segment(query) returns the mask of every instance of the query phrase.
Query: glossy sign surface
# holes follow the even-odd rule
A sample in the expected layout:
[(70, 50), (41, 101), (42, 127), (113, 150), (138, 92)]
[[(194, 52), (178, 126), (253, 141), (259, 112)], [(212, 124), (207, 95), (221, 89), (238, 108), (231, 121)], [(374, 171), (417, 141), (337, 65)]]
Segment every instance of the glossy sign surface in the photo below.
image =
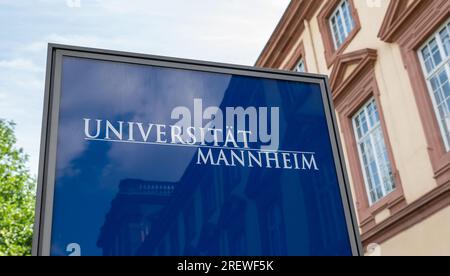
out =
[(320, 83), (265, 78), (74, 57), (62, 56), (54, 191), (53, 196), (50, 254), (55, 255), (205, 255), (247, 256), (348, 255), (352, 253), (321, 91)]

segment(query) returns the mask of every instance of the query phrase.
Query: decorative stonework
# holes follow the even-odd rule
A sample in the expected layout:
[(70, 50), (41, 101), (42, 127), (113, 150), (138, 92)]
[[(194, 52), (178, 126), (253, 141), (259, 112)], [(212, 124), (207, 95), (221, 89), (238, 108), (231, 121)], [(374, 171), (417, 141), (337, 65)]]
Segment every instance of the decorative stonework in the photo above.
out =
[(361, 76), (361, 75), (368, 66), (373, 66), (377, 58), (377, 51), (372, 49), (365, 49), (357, 51), (344, 55), (340, 56), (336, 62), (330, 77), (330, 84), (332, 91), (333, 99), (336, 101), (340, 94), (355, 82), (356, 79)]
[(304, 64), (306, 72), (308, 72), (308, 68), (306, 58), (304, 43), (302, 41), (299, 46), (295, 49), (294, 53), (290, 58), (286, 64), (285, 69), (290, 70), (294, 70), (295, 68), (302, 59), (303, 59)]
[(450, 181), (448, 183), (437, 187), (417, 200), (406, 206), (385, 220), (374, 226), (370, 229), (363, 233), (361, 237), (362, 241), (365, 246), (374, 243), (380, 244), (400, 233), (410, 228), (450, 205)]
[[(376, 215), (386, 210), (392, 215), (402, 209), (406, 204), (399, 172), (397, 168), (385, 123), (383, 108), (381, 104), (379, 91), (374, 69), (377, 58), (377, 51), (373, 49), (364, 49), (339, 56), (333, 69), (330, 80), (330, 84), (333, 92), (333, 98), (341, 126), (341, 131), (344, 137), (350, 172), (352, 177), (357, 209), (361, 230), (363, 234), (373, 229), (377, 225), (375, 219)], [(367, 101), (373, 97), (377, 104), (380, 117), (380, 121), (388, 154), (392, 167), (396, 189), (391, 193), (373, 205), (370, 205), (365, 185), (363, 173), (360, 166), (361, 162), (359, 155), (352, 122), (352, 118)]]
[[(450, 153), (446, 151), (427, 85), (417, 52), (423, 44), (444, 22), (450, 18), (450, 1), (446, 0), (413, 0), (408, 7), (402, 7), (398, 2), (402, 0), (398, 0), (392, 2), (387, 13), (382, 29), (380, 30), (381, 38), (399, 45), (401, 52), (404, 65), (408, 73), (415, 98), (428, 146), (428, 151), (437, 184), (442, 185), (450, 181)], [(387, 26), (392, 26), (390, 30)]]
[(330, 68), (334, 63), (338, 56), (342, 54), (360, 30), (361, 29), (361, 25), (357, 10), (356, 9), (354, 4), (354, 0), (349, 0), (352, 15), (355, 25), (353, 29), (348, 36), (342, 45), (337, 49), (335, 48), (331, 31), (329, 21), (330, 17), (336, 8), (342, 0), (328, 0), (322, 8), (318, 15), (318, 19), (319, 27), (322, 38), (324, 44), (325, 52), (325, 57), (328, 68)]
[(324, 0), (293, 0), (289, 5), (287, 9), (268, 42), (259, 57), (255, 65), (259, 67), (275, 68), (279, 68), (289, 53), (294, 47), (296, 43), (300, 38), (305, 29), (304, 20), (310, 21), (315, 13), (322, 4)]
[(385, 17), (378, 35), (379, 38), (386, 42), (393, 42), (395, 39), (404, 28), (404, 24), (406, 23), (413, 12), (421, 5), (426, 5), (428, 0), (411, 0), (407, 1), (403, 0), (391, 0)]

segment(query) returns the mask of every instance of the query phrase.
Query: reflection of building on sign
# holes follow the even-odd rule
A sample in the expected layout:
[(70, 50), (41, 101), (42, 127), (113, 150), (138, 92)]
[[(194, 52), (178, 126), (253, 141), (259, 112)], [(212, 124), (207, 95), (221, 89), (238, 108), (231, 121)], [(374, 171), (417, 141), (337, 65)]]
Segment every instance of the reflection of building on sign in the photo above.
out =
[[(182, 178), (175, 183), (137, 180), (121, 180), (119, 192), (113, 200), (97, 242), (104, 255), (140, 255), (173, 256), (229, 255), (233, 256), (258, 255), (278, 256), (287, 255), (302, 255), (304, 240), (300, 233), (310, 233), (318, 237), (321, 233), (314, 231), (315, 225), (309, 222), (315, 218), (322, 217), (320, 223), (327, 229), (336, 228), (336, 217), (323, 211), (332, 196), (329, 188), (335, 176), (329, 171), (319, 171), (315, 153), (262, 149), (259, 130), (269, 133), (269, 137), (264, 140), (265, 144), (293, 144), (295, 149), (301, 148), (298, 141), (294, 136), (277, 136), (276, 123), (268, 123), (272, 128), (259, 127), (273, 117), (252, 117), (256, 123), (244, 125), (225, 123), (234, 126), (233, 138), (227, 139), (226, 134), (216, 130), (223, 128), (216, 116), (209, 117), (208, 112), (224, 110), (228, 108), (200, 109), (201, 103), (197, 98), (192, 116), (185, 110), (176, 107), (171, 115), (174, 124), (164, 125), (156, 122), (116, 121), (95, 118), (83, 120), (84, 136), (89, 142), (130, 143), (142, 147), (152, 146), (173, 147), (191, 147), (198, 148)], [(318, 148), (320, 140), (306, 134), (315, 132), (321, 126), (308, 123), (296, 130), (298, 136), (309, 137), (303, 141), (313, 148)], [(326, 249), (331, 241), (330, 239), (317, 239), (310, 248), (312, 256)], [(149, 193), (144, 189), (135, 187), (154, 186), (165, 192), (171, 186), (170, 193)], [(242, 151), (248, 156), (248, 151), (254, 157), (243, 166), (238, 160)], [(213, 128), (217, 132), (202, 136), (200, 128)], [(302, 180), (301, 174), (294, 174), (300, 170), (314, 173), (306, 177), (309, 181)], [(286, 154), (297, 157), (297, 161), (284, 161)], [(306, 122), (315, 118), (302, 114), (300, 119)], [(315, 206), (307, 212), (298, 211), (306, 208), (301, 206)], [(282, 169), (277, 169), (276, 154), (280, 157), (278, 161)], [(259, 168), (268, 169), (266, 155), (272, 168), (267, 171)], [(286, 103), (285, 108), (293, 108), (294, 103)], [(225, 162), (233, 163), (233, 157), (236, 166), (227, 166)], [(293, 185), (275, 185), (284, 181)], [(244, 112), (255, 114), (245, 107)], [(220, 157), (222, 150), (228, 156)], [(311, 198), (307, 194), (320, 195)], [(250, 133), (258, 135), (244, 137)], [(236, 145), (229, 140), (235, 138)], [(210, 118), (217, 119), (212, 124)], [(299, 204), (299, 208), (289, 208)], [(251, 170), (238, 170), (245, 167)], [(210, 165), (206, 171), (204, 165)], [(186, 116), (178, 117), (182, 113)]]
[(169, 183), (155, 182), (149, 182), (129, 179), (120, 182), (118, 195), (113, 200), (109, 211), (106, 216), (97, 244), (103, 251), (103, 255), (111, 256), (118, 255), (133, 255), (144, 240), (151, 230), (154, 222), (157, 221), (158, 216), (163, 207), (169, 202), (169, 197), (174, 193), (174, 185)]
[[(53, 210), (52, 217), (38, 216), (39, 234), (35, 240), (44, 244), (33, 247), (42, 255), (67, 255), (234, 256), (350, 255), (358, 253), (348, 214), (348, 201), (346, 197), (339, 154), (327, 94), (325, 77), (319, 76), (300, 76), (283, 72), (276, 73), (252, 68), (219, 67), (171, 61), (168, 67), (150, 57), (142, 57), (142, 63), (135, 63), (139, 58), (120, 54), (124, 60), (117, 61), (111, 52), (106, 55), (95, 52), (87, 59), (84, 51), (65, 51), (58, 55), (59, 48), (50, 57), (49, 65), (57, 64), (48, 79), (60, 85), (49, 85), (49, 100), (47, 104), (50, 124), (42, 147), (49, 159), (43, 179), (55, 179), (54, 183), (42, 183), (43, 206), (37, 210)], [(48, 151), (56, 145), (56, 152)]]
[[(328, 197), (326, 189), (321, 191), (318, 184), (327, 180), (318, 177), (313, 178), (311, 185), (291, 185), (284, 187), (272, 183), (280, 180), (283, 174), (276, 170), (271, 170), (263, 174), (257, 171), (243, 174), (230, 167), (216, 167), (212, 171), (202, 172), (202, 168), (192, 163), (188, 169), (186, 175), (177, 183), (168, 183), (126, 179), (120, 183), (120, 190), (112, 202), (96, 245), (102, 249), (104, 255), (159, 255), (163, 256), (190, 255), (245, 255), (250, 254), (249, 246), (254, 243), (261, 243), (260, 255), (278, 256), (289, 254), (298, 254), (301, 241), (294, 232), (313, 231), (313, 225), (306, 223), (310, 216), (315, 216), (313, 212), (305, 214), (287, 206), (298, 203), (302, 196), (312, 191), (323, 194), (323, 199), (303, 198), (310, 204), (316, 205), (315, 211), (319, 212), (324, 201)], [(317, 243), (314, 249), (319, 250), (327, 244)], [(333, 227), (334, 219), (325, 222), (329, 227)], [(291, 231), (285, 228), (287, 224), (292, 227)], [(296, 181), (295, 177), (290, 181)]]

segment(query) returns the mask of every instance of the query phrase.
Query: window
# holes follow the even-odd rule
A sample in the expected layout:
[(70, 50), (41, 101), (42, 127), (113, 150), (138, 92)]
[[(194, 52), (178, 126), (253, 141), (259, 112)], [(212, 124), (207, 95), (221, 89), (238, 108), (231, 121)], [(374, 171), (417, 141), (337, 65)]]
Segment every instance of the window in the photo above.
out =
[[(340, 125), (346, 148), (349, 171), (353, 181), (354, 194), (357, 207), (359, 225), (361, 232), (366, 239), (368, 232), (379, 234), (383, 232), (378, 223), (377, 215), (386, 211), (392, 216), (396, 215), (403, 210), (407, 205), (403, 190), (401, 173), (397, 168), (391, 144), (382, 106), (379, 105), (381, 96), (375, 72), (378, 56), (377, 51), (373, 49), (364, 49), (339, 55), (334, 65), (330, 79), (336, 111), (339, 117)], [(371, 169), (369, 159), (363, 160), (361, 152), (374, 156)], [(378, 185), (381, 196), (376, 194), (376, 182), (383, 183), (383, 186)], [(362, 143), (367, 135), (366, 148)], [(352, 66), (356, 68), (348, 73)], [(359, 130), (355, 127), (358, 121)], [(388, 181), (382, 182), (383, 177)], [(368, 169), (364, 171), (366, 163)], [(376, 175), (377, 181), (372, 175)], [(383, 193), (387, 195), (382, 197)]]
[(332, 14), (329, 20), (332, 35), (334, 43), (335, 49), (339, 49), (346, 39), (350, 34), (355, 27), (355, 23), (352, 15), (350, 5), (348, 0), (344, 0), (338, 5), (336, 9)]
[(305, 53), (305, 47), (303, 41), (301, 41), (299, 45), (296, 48), (294, 52), (287, 61), (286, 65), (286, 69), (291, 70), (295, 72), (303, 73), (308, 71), (308, 67), (306, 62)]
[(444, 143), (447, 151), (450, 151), (450, 67), (450, 22), (447, 22), (444, 26), (433, 35), (419, 51), (419, 57), (422, 63), (423, 69), (430, 94), (439, 124)]
[(355, 2), (359, 2), (361, 1), (349, 0), (326, 0), (317, 17), (320, 34), (321, 34), (324, 46), (324, 51), (327, 67), (330, 68), (343, 53), (357, 35), (361, 29), (361, 24), (355, 4)]
[(375, 203), (386, 196), (394, 190), (395, 186), (391, 164), (389, 160), (383, 134), (378, 110), (375, 99), (371, 99), (353, 118), (353, 124), (363, 173), (369, 199), (371, 205)]
[(295, 72), (299, 72), (302, 73), (306, 72), (306, 69), (303, 57), (298, 63), (294, 69)]

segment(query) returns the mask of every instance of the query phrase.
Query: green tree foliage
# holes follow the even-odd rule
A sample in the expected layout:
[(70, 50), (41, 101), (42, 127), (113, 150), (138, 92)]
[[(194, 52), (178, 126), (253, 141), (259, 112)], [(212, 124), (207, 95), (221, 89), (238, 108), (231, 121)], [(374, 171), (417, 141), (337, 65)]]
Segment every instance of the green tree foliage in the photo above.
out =
[(22, 149), (17, 149), (13, 123), (0, 120), (0, 256), (5, 255), (30, 255), (31, 253), (34, 214), (35, 194), (35, 180), (30, 175), (26, 166), (27, 158)]

